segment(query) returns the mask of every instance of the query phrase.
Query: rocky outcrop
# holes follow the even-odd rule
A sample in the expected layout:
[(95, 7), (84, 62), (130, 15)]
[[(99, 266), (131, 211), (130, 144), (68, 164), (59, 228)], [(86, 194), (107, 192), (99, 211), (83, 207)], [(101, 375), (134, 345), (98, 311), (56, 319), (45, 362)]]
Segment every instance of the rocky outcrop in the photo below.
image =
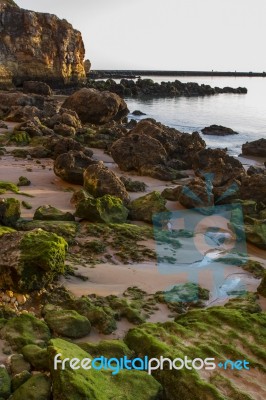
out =
[(245, 176), (242, 180), (242, 184), (240, 188), (240, 198), (243, 200), (253, 200), (257, 202), (260, 202), (265, 203), (266, 195), (266, 175), (262, 174), (255, 174), (251, 176)]
[(130, 211), (129, 216), (132, 220), (143, 221), (148, 223), (152, 223), (154, 214), (163, 212), (167, 210), (165, 206), (167, 201), (162, 197), (160, 193), (155, 191), (143, 196), (138, 198), (134, 200), (130, 203), (128, 207)]
[(11, 1), (0, 1), (0, 13), (1, 17), (0, 28), (0, 72), (4, 69), (6, 71), (0, 80), (8, 82), (8, 78), (11, 73), (14, 84), (20, 85), (26, 80), (41, 80), (56, 85), (72, 83), (76, 83), (85, 78), (85, 73), (83, 63), (85, 51), (80, 31), (73, 29), (72, 25), (65, 20), (61, 20), (57, 16), (46, 13), (41, 13), (22, 9), (17, 6)]
[(197, 208), (201, 209), (201, 213), (210, 214), (214, 205), (214, 197), (210, 187), (200, 178), (196, 178), (187, 185), (182, 187), (178, 200), (184, 207), (189, 208)]
[(196, 153), (205, 148), (206, 144), (197, 132), (190, 134), (186, 133), (182, 133), (173, 128), (170, 128), (152, 119), (144, 119), (137, 124), (128, 134), (115, 142), (110, 149), (113, 158), (122, 171), (135, 171), (142, 175), (147, 175), (157, 179), (170, 180), (182, 178), (178, 170), (186, 169), (191, 166), (193, 160)]
[(76, 111), (80, 119), (84, 123), (88, 123), (103, 124), (112, 120), (118, 120), (126, 116), (129, 111), (126, 104), (124, 100), (116, 94), (107, 91), (101, 92), (95, 89), (91, 89), (83, 88), (74, 93), (66, 99), (63, 105), (64, 108)]
[(245, 155), (255, 156), (262, 157), (266, 157), (266, 140), (265, 138), (261, 138), (261, 139), (250, 142), (246, 142), (246, 143), (242, 145), (242, 154)]
[(239, 133), (235, 131), (230, 128), (225, 127), (220, 125), (211, 125), (211, 126), (203, 128), (201, 132), (205, 135), (210, 135), (223, 136), (237, 134)]

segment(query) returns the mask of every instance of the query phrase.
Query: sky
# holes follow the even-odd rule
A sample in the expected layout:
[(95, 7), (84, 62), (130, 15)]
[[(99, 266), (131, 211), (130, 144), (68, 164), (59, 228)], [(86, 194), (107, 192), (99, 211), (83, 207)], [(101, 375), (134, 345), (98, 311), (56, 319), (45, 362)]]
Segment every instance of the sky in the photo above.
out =
[(92, 69), (131, 69), (209, 71), (266, 71), (266, 53), (264, 44), (266, 36), (266, 0), (70, 0), (16, 0), (20, 7), (37, 11), (52, 13), (66, 19), (77, 29), (81, 31), (86, 50), (86, 58), (91, 60)]

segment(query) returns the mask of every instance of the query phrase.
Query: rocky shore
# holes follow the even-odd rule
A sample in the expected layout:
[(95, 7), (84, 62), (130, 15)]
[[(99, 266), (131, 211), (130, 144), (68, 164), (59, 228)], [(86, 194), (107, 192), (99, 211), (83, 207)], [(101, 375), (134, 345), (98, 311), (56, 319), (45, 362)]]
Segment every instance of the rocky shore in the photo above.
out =
[[(178, 131), (150, 118), (128, 120), (129, 111), (124, 96), (203, 96), (224, 93), (246, 94), (246, 89), (219, 88), (176, 81), (158, 84), (149, 79), (122, 80), (119, 84), (112, 80), (84, 82), (84, 48), (81, 36), (68, 22), (53, 15), (22, 10), (11, 0), (0, 0), (0, 88), (0, 140), (0, 400), (111, 400), (264, 400), (266, 392), (265, 380), (266, 306), (266, 195), (265, 138), (242, 145), (243, 156), (262, 156), (264, 161), (247, 167), (224, 150), (207, 148), (203, 134), (225, 135), (238, 133), (226, 127), (213, 125), (193, 134)], [(196, 359), (214, 358), (217, 367), (213, 370), (163, 368), (148, 374), (146, 370), (123, 370), (113, 375), (114, 361), (104, 370), (74, 369), (67, 361), (64, 367), (55, 368), (54, 360), (103, 357), (109, 358), (164, 357), (168, 359)], [(239, 371), (220, 367), (227, 359), (247, 361), (251, 369)], [(60, 92), (54, 92), (48, 83), (57, 88), (61, 86)], [(197, 272), (197, 279), (191, 279), (191, 271)], [(90, 68), (89, 60), (85, 65), (87, 73)]]
[[(32, 82), (24, 85), (24, 92), (0, 92), (1, 127), (0, 132), (1, 158), (0, 181), (0, 287), (1, 316), (0, 339), (3, 364), (0, 369), (0, 395), (6, 399), (60, 399), (66, 383), (68, 390), (65, 398), (76, 400), (77, 392), (83, 397), (92, 390), (95, 398), (109, 399), (111, 395), (121, 396), (127, 384), (127, 399), (155, 399), (176, 400), (176, 396), (190, 400), (197, 398), (221, 399), (242, 398), (248, 390), (249, 399), (259, 400), (264, 390), (263, 375), (265, 366), (263, 344), (265, 340), (265, 252), (266, 248), (265, 167), (251, 167), (246, 171), (240, 161), (228, 155), (225, 150), (207, 148), (205, 142), (198, 132), (191, 134), (181, 132), (148, 118), (138, 121), (128, 121), (126, 102), (116, 94), (84, 88), (63, 99), (54, 95), (48, 85)], [(196, 209), (210, 216), (221, 204), (242, 206), (244, 218), (242, 226), (235, 212), (224, 228), (228, 235), (246, 236), (250, 251), (248, 255), (236, 254), (225, 259), (232, 274), (245, 274), (251, 288), (232, 300), (228, 293), (225, 306), (217, 304), (210, 281), (201, 285), (183, 280), (176, 275), (164, 276), (157, 271), (156, 264), (173, 262), (187, 239), (202, 233), (178, 229), (172, 234), (153, 224), (154, 214), (174, 212), (181, 209)], [(159, 371), (151, 376), (144, 372), (124, 371), (114, 378), (109, 371), (92, 371), (89, 382), (86, 373), (79, 370), (53, 370), (53, 358), (60, 352), (64, 357), (129, 356), (180, 356), (250, 359), (252, 368), (244, 385), (239, 376), (213, 373), (206, 377), (197, 372)], [(172, 256), (159, 254), (155, 244), (171, 248)], [(249, 143), (253, 155), (256, 148), (261, 149), (261, 143)], [(256, 391), (249, 388), (249, 380), (256, 383)], [(105, 280), (114, 282), (108, 292)], [(170, 289), (164, 290), (172, 281), (177, 283)], [(127, 328), (120, 329), (126, 320)], [(224, 320), (228, 329), (224, 331)]]

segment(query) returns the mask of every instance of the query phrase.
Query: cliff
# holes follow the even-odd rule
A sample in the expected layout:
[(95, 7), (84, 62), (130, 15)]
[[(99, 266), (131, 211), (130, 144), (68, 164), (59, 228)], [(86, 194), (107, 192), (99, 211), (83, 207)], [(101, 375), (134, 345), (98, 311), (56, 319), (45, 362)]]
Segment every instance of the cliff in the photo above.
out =
[[(85, 51), (81, 33), (73, 28), (72, 25), (65, 20), (61, 20), (56, 16), (51, 14), (35, 12), (19, 8), (12, 0), (0, 0), (0, 84), (4, 87), (6, 76), (12, 75), (13, 82), (17, 85), (21, 85), (24, 80), (41, 80), (54, 85), (58, 85), (72, 83), (76, 83), (84, 79), (85, 75), (84, 67), (83, 63)], [(5, 71), (5, 76), (1, 74), (1, 71)]]

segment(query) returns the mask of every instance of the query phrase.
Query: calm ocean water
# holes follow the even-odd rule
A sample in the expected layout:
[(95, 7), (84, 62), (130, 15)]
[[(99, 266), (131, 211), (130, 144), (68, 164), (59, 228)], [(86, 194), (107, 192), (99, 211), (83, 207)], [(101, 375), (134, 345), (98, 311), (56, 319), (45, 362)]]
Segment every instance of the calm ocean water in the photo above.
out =
[(240, 134), (222, 137), (202, 135), (208, 146), (213, 147), (227, 147), (230, 154), (236, 156), (241, 153), (241, 145), (247, 141), (255, 140), (263, 137), (266, 138), (266, 78), (214, 77), (148, 77), (156, 81), (173, 81), (177, 79), (183, 82), (196, 82), (200, 84), (223, 87), (227, 86), (234, 87), (244, 86), (248, 89), (248, 93), (240, 95), (234, 94), (220, 94), (212, 96), (184, 98), (186, 97), (174, 98), (126, 99), (130, 112), (132, 112), (137, 109), (148, 114), (143, 117), (131, 117), (138, 119), (150, 117), (167, 125), (184, 132), (188, 132), (199, 131), (206, 126), (213, 124), (221, 125), (232, 128)]

